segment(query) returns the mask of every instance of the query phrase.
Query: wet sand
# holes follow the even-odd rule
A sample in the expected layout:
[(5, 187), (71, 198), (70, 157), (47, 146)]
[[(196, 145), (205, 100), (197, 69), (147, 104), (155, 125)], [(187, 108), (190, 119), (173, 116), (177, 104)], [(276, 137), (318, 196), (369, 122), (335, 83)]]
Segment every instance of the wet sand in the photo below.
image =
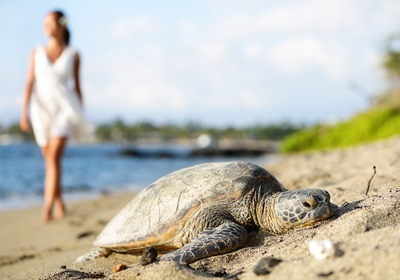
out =
[[(89, 251), (92, 247), (91, 243), (107, 222), (132, 198), (134, 194), (112, 195), (105, 195), (101, 198), (67, 204), (68, 217), (62, 221), (56, 221), (46, 225), (40, 223), (40, 208), (34, 208), (0, 213), (0, 279), (7, 279), (205, 279), (227, 277), (234, 279), (298, 279), (382, 279), (399, 279), (400, 267), (400, 136), (388, 140), (341, 150), (284, 156), (277, 162), (264, 166), (272, 173), (289, 189), (302, 188), (321, 188), (330, 192), (333, 202), (341, 206), (335, 218), (312, 227), (296, 230), (284, 235), (272, 236), (259, 231), (251, 232), (248, 242), (243, 248), (227, 254), (200, 260), (187, 267), (177, 266), (172, 263), (156, 263), (145, 266), (139, 265), (140, 255), (113, 254), (107, 258), (102, 258), (79, 264), (73, 264), (75, 258)], [(317, 260), (310, 253), (308, 247), (309, 240), (330, 239), (336, 246), (336, 255), (323, 260)], [(364, 195), (373, 171), (373, 166), (376, 166), (377, 173), (371, 182), (368, 196)], [(267, 258), (279, 259), (279, 263), (272, 267), (266, 267)], [(113, 268), (118, 264), (129, 265), (128, 269), (114, 273)]]

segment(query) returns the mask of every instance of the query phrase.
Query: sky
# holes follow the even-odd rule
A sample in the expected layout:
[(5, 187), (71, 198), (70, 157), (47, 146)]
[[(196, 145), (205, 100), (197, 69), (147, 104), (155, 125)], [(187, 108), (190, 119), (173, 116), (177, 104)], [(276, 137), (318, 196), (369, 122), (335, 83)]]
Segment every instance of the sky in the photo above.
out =
[(28, 59), (33, 47), (48, 42), (42, 30), (44, 16), (51, 10), (60, 9), (66, 13), (72, 36), (71, 45), (79, 51), (82, 61), (81, 78), (87, 118), (94, 123), (102, 123), (120, 118), (128, 122), (149, 121), (156, 123), (183, 123), (192, 122), (216, 126), (242, 126), (290, 121), (296, 123), (330, 122), (344, 119), (369, 107), (367, 95), (377, 94), (385, 89), (385, 79), (380, 64), (383, 53), (383, 42), (391, 34), (400, 32), (400, 1), (396, 0), (285, 0), (281, 1), (261, 0), (146, 1), (118, 0), (112, 1), (78, 0), (42, 1), (0, 0), (0, 123), (7, 124), (19, 119), (26, 78)]

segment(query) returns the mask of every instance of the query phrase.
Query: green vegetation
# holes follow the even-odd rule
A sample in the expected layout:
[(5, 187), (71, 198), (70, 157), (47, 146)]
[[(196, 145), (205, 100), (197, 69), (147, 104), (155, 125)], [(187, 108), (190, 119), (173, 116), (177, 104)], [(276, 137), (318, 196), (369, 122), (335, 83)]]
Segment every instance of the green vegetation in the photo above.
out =
[(2, 134), (6, 134), (10, 136), (15, 139), (17, 139), (20, 141), (25, 142), (34, 141), (34, 136), (32, 131), (28, 133), (24, 133), (20, 130), (19, 123), (14, 123), (6, 127), (0, 125), (0, 135)]
[(378, 95), (371, 107), (366, 111), (356, 115), (350, 119), (339, 123), (333, 126), (327, 125), (318, 125), (298, 132), (291, 135), (284, 140), (281, 147), (281, 152), (294, 152), (345, 147), (358, 144), (387, 138), (395, 135), (400, 134), (400, 35), (389, 37), (385, 44), (385, 52), (382, 61), (382, 66), (385, 71), (387, 79), (387, 90)]
[[(266, 140), (281, 140), (285, 137), (304, 128), (302, 125), (296, 125), (288, 122), (284, 122), (275, 124), (255, 125), (241, 128), (230, 126), (220, 128), (205, 126), (195, 123), (190, 123), (181, 125), (167, 124), (157, 125), (150, 122), (127, 123), (120, 119), (114, 121), (97, 125), (95, 132), (96, 139), (100, 142), (133, 142), (140, 139), (149, 139), (161, 141), (172, 141), (186, 139), (193, 139), (204, 133), (209, 135), (215, 139), (243, 139)], [(15, 139), (22, 141), (34, 141), (32, 133), (25, 134), (20, 131), (18, 122), (6, 127), (0, 126), (0, 134), (6, 134), (11, 136)]]
[(323, 125), (318, 125), (306, 130), (301, 131), (286, 138), (283, 142), (281, 148), (282, 152), (293, 152), (343, 147), (359, 144), (359, 143), (370, 142), (390, 137), (400, 133), (400, 108), (388, 107), (378, 107), (359, 114), (347, 121), (341, 122), (333, 126)]
[(205, 126), (195, 123), (190, 123), (182, 125), (166, 124), (160, 125), (156, 125), (149, 122), (143, 122), (128, 124), (119, 119), (116, 121), (99, 125), (96, 130), (96, 138), (100, 141), (105, 142), (134, 141), (138, 139), (151, 138), (155, 138), (164, 141), (171, 141), (179, 139), (192, 139), (204, 133), (209, 135), (216, 139), (221, 139), (225, 138), (234, 139), (278, 140), (280, 140), (294, 132), (301, 130), (304, 126), (292, 124), (288, 122), (284, 122), (277, 124), (256, 125), (240, 128), (229, 126), (220, 128)]

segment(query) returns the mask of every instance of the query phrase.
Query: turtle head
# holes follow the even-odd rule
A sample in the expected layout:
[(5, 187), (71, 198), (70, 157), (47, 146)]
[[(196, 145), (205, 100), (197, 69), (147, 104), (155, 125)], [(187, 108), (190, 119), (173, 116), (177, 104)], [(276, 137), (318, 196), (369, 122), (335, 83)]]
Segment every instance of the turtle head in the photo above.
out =
[(330, 202), (330, 196), (328, 192), (320, 189), (308, 189), (302, 190), (286, 191), (278, 194), (276, 198), (274, 206), (275, 214), (282, 232), (288, 231), (288, 229), (304, 227), (329, 218), (333, 215), (334, 211), (335, 205)]

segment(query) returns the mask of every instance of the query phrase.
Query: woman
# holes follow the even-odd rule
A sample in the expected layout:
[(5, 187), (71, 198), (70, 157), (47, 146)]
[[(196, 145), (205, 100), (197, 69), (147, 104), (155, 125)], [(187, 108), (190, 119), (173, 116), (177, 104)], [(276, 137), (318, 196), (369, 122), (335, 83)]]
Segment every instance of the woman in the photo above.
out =
[(82, 96), (79, 78), (79, 71), (80, 59), (78, 53), (73, 49), (69, 47), (70, 33), (68, 29), (65, 15), (60, 11), (52, 11), (45, 17), (44, 26), (44, 32), (49, 39), (47, 45), (36, 47), (31, 53), (28, 71), (28, 77), (25, 92), (20, 123), (21, 130), (26, 132), (30, 130), (28, 111), (30, 103), (30, 117), (36, 141), (41, 149), (45, 163), (44, 202), (42, 214), (42, 220), (46, 222), (52, 219), (62, 219), (66, 213), (62, 197), (61, 176), (61, 159), (68, 138), (82, 136), (84, 122), (82, 106)]

